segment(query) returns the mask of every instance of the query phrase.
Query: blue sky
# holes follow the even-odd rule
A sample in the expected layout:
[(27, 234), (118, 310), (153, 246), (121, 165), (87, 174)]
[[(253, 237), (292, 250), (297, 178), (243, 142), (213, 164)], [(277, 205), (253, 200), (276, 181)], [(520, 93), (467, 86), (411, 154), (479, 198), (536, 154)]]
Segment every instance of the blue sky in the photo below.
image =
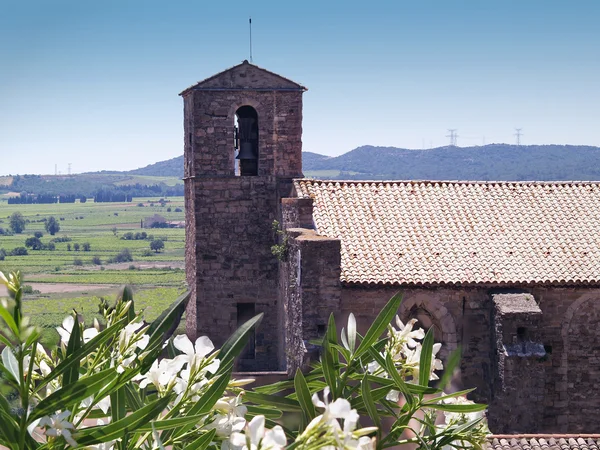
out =
[(511, 0), (354, 2), (350, 1), (252, 2), (168, 1), (0, 0), (0, 173), (54, 173), (55, 163), (63, 174), (71, 162), (73, 173), (94, 170), (127, 170), (183, 154), (182, 101), (177, 94), (187, 86), (248, 58), (248, 16), (252, 15), (254, 63), (309, 87), (304, 96), (304, 150), (336, 156), (363, 144), (418, 148), (447, 145), (447, 128), (458, 129), (458, 146), (497, 142), (514, 142), (514, 127), (523, 128), (523, 144), (600, 144), (598, 125), (600, 117), (600, 1)]

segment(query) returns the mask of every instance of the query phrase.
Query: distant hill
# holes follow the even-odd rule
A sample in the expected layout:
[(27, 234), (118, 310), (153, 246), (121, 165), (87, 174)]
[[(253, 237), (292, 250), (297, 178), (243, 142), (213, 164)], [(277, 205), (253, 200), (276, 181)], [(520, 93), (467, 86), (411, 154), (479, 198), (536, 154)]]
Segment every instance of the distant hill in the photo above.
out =
[(155, 163), (138, 169), (128, 171), (124, 173), (135, 175), (139, 175), (169, 177), (173, 176), (181, 178), (183, 177), (183, 169), (184, 159), (183, 161), (183, 155), (171, 159)]
[[(537, 180), (544, 181), (557, 180), (600, 180), (600, 148), (591, 146), (550, 145), (536, 146), (519, 146), (504, 144), (491, 144), (486, 146), (468, 147), (443, 147), (425, 150), (413, 150), (389, 147), (362, 146), (335, 158), (310, 152), (303, 152), (303, 168), (305, 176), (326, 179), (394, 179), (510, 181)], [(174, 158), (121, 174), (183, 178), (183, 156)]]
[(536, 180), (544, 181), (557, 180), (600, 180), (600, 148), (591, 146), (566, 146), (558, 145), (528, 146), (519, 146), (503, 144), (493, 144), (479, 147), (444, 147), (427, 150), (412, 150), (389, 147), (363, 146), (337, 157), (319, 159), (312, 156), (309, 160), (304, 160), (303, 168), (305, 175), (320, 178), (343, 179), (391, 179), (513, 181)]

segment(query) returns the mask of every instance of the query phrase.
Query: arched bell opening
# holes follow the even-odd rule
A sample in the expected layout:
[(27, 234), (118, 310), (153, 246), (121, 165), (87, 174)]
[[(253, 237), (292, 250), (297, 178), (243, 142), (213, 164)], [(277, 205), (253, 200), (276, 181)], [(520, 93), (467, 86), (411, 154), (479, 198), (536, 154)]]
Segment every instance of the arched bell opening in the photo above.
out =
[(242, 106), (236, 111), (235, 118), (235, 128), (234, 132), (235, 148), (238, 152), (235, 159), (237, 160), (235, 171), (236, 175), (247, 176), (258, 176), (258, 167), (259, 149), (258, 142), (259, 138), (258, 133), (258, 116), (256, 110), (250, 106)]

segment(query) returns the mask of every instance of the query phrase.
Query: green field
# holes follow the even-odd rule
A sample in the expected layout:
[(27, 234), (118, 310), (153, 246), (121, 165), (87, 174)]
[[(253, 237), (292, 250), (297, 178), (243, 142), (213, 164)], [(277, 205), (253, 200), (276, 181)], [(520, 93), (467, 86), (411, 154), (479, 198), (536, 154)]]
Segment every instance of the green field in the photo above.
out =
[[(10, 231), (10, 216), (15, 212), (20, 212), (28, 222), (22, 234), (0, 234), (0, 248), (8, 252), (17, 247), (25, 247), (25, 240), (38, 231), (43, 233), (41, 240), (45, 245), (55, 238), (70, 238), (70, 242), (55, 242), (55, 251), (28, 249), (27, 256), (7, 256), (0, 264), (0, 271), (19, 270), (24, 274), (25, 284), (32, 285), (35, 293), (26, 295), (25, 312), (33, 316), (33, 322), (45, 328), (44, 341), (51, 341), (58, 335), (52, 330), (61, 323), (64, 316), (74, 309), (83, 314), (88, 323), (97, 314), (99, 297), (113, 298), (121, 285), (132, 285), (136, 290), (136, 309), (144, 308), (147, 321), (153, 319), (185, 289), (184, 253), (185, 243), (185, 228), (141, 228), (141, 221), (158, 213), (170, 222), (180, 224), (185, 220), (182, 197), (168, 198), (162, 207), (157, 198), (135, 198), (129, 203), (96, 203), (92, 202), (68, 204), (8, 205), (6, 201), (0, 201), (0, 228)], [(54, 216), (60, 225), (60, 231), (53, 236), (46, 232), (44, 219)], [(131, 253), (133, 261), (118, 263), (107, 262), (126, 249)], [(151, 239), (162, 239), (165, 248), (158, 253), (149, 251)], [(143, 240), (126, 240), (121, 238), (128, 232), (135, 233), (147, 232), (147, 238)], [(83, 244), (89, 244), (90, 251), (83, 251)], [(99, 259), (102, 264), (94, 264), (93, 258)], [(75, 244), (79, 244), (80, 250), (75, 252)]]

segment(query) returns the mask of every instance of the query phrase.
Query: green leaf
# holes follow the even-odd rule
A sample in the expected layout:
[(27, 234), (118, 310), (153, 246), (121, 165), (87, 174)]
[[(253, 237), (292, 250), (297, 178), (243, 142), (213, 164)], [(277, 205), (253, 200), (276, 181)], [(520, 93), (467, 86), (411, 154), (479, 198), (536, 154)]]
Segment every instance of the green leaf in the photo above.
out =
[(284, 411), (297, 412), (301, 412), (302, 410), (298, 402), (294, 400), (284, 397), (273, 395), (264, 394), (260, 394), (255, 392), (246, 392), (244, 395), (245, 400), (256, 404), (262, 406), (271, 406)]
[(335, 398), (337, 398), (337, 378), (338, 376), (335, 369), (334, 357), (338, 354), (332, 349), (326, 336), (323, 341), (323, 347), (321, 357), (323, 375), (330, 389), (330, 391)]
[(381, 426), (380, 418), (375, 404), (371, 395), (371, 389), (368, 378), (366, 373), (361, 384), (361, 394), (368, 414), (371, 419), (377, 427), (379, 430)]
[(202, 436), (188, 444), (184, 445), (186, 450), (205, 450), (212, 441), (215, 435), (216, 431), (217, 430), (213, 429), (208, 432), (202, 435)]
[(428, 400), (422, 402), (422, 405), (426, 405), (430, 403), (437, 403), (443, 400), (454, 398), (462, 396), (466, 396), (468, 393), (472, 392), (477, 389), (473, 388), (469, 389), (455, 392), (447, 395), (445, 395)]
[(125, 390), (127, 402), (131, 410), (136, 410), (140, 409), (143, 405), (138, 389), (133, 387), (132, 383), (127, 383), (124, 388)]
[(28, 424), (41, 417), (52, 414), (59, 410), (71, 409), (71, 406), (82, 401), (86, 398), (96, 394), (104, 386), (109, 383), (109, 379), (118, 376), (114, 368), (109, 368), (90, 376), (83, 378), (72, 384), (63, 386), (62, 388), (54, 392), (40, 402), (30, 415), (28, 419)]
[(432, 408), (438, 410), (449, 412), (464, 413), (469, 413), (483, 411), (488, 408), (486, 404), (446, 404), (428, 403), (426, 407)]
[(17, 448), (18, 439), (19, 433), (19, 426), (14, 419), (15, 415), (11, 412), (9, 407), (7, 411), (4, 407), (0, 411), (0, 434), (4, 442), (14, 444), (14, 447), (10, 448)]
[(219, 351), (217, 358), (219, 358), (222, 365), (234, 360), (245, 346), (247, 342), (249, 334), (250, 334), (254, 327), (258, 326), (262, 319), (264, 314), (261, 313), (243, 324), (228, 338)]
[(122, 437), (128, 433), (137, 431), (143, 425), (145, 425), (156, 417), (166, 408), (170, 401), (170, 397), (163, 397), (153, 402), (134, 412), (122, 419), (107, 425), (92, 427), (79, 430), (74, 436), (74, 438), (80, 446), (87, 446), (114, 440)]
[(408, 384), (405, 382), (397, 371), (390, 354), (388, 353), (386, 356), (385, 365), (386, 371), (391, 377), (394, 382), (395, 387), (402, 393), (406, 401), (412, 409), (415, 403), (415, 400), (412, 393), (409, 391)]
[(122, 387), (113, 392), (110, 394), (111, 410), (111, 417), (113, 423), (125, 417), (127, 412), (126, 405), (126, 392), (125, 387)]
[(107, 328), (77, 350), (71, 355), (64, 360), (48, 375), (36, 386), (36, 392), (39, 392), (46, 384), (59, 376), (74, 365), (79, 366), (79, 361), (91, 353), (97, 350), (100, 346), (105, 344), (108, 341), (126, 325), (124, 318), (108, 328)]
[[(80, 325), (77, 318), (77, 314), (75, 312), (74, 317), (74, 323), (69, 340), (67, 346), (66, 356), (67, 358), (75, 353), (81, 346), (81, 330)], [(63, 376), (63, 386), (71, 384), (77, 381), (79, 377), (79, 372), (80, 360), (78, 360), (67, 370), (66, 370)]]
[(423, 386), (428, 386), (431, 372), (432, 353), (434, 342), (434, 334), (433, 327), (430, 327), (422, 343), (422, 348), (420, 357), (419, 380), (419, 384)]
[(135, 318), (135, 310), (133, 300), (133, 292), (131, 286), (125, 286), (121, 292), (120, 299), (124, 305), (128, 302), (131, 302), (129, 307), (127, 311), (127, 323), (132, 322)]
[(146, 334), (150, 335), (150, 342), (156, 341), (162, 343), (164, 343), (178, 327), (181, 317), (185, 311), (188, 302), (191, 295), (190, 290), (180, 296), (164, 311), (160, 314), (158, 318), (151, 323)]
[(312, 402), (310, 391), (307, 384), (305, 379), (300, 369), (297, 369), (294, 381), (295, 388), (299, 403), (302, 410), (306, 417), (308, 424), (316, 415), (316, 411), (314, 406)]
[(19, 336), (19, 331), (14, 319), (8, 311), (4, 306), (0, 305), (0, 315), (7, 325), (11, 330), (14, 334), (15, 336)]
[(251, 405), (247, 405), (247, 412), (249, 416), (263, 415), (263, 416), (274, 419), (278, 419), (282, 416), (282, 412), (280, 410), (271, 408), (257, 406)]
[(397, 312), (402, 300), (402, 294), (397, 292), (389, 301), (379, 314), (365, 335), (355, 353), (354, 357), (358, 358), (369, 350), (369, 349), (379, 338), (387, 328), (388, 325), (397, 313)]
[(176, 428), (186, 425), (191, 424), (196, 424), (200, 423), (203, 419), (207, 419), (205, 414), (201, 414), (199, 415), (190, 415), (168, 419), (162, 420), (158, 420), (150, 424), (146, 424), (139, 427), (134, 431), (139, 432), (147, 432), (155, 430), (164, 430)]
[[(338, 345), (337, 334), (337, 330), (335, 320), (333, 313), (329, 317), (328, 322), (327, 331), (325, 336), (329, 344)], [(337, 353), (332, 352), (332, 360), (336, 368), (340, 360), (339, 359)]]
[(13, 353), (11, 347), (5, 347), (2, 352), (1, 357), (3, 365), (16, 381), (19, 382), (20, 378), (18, 362)]
[(459, 347), (450, 354), (450, 355), (445, 363), (445, 369), (439, 382), (438, 385), (440, 389), (445, 389), (451, 381), (455, 370), (458, 366), (460, 362), (461, 358), (461, 348)]

